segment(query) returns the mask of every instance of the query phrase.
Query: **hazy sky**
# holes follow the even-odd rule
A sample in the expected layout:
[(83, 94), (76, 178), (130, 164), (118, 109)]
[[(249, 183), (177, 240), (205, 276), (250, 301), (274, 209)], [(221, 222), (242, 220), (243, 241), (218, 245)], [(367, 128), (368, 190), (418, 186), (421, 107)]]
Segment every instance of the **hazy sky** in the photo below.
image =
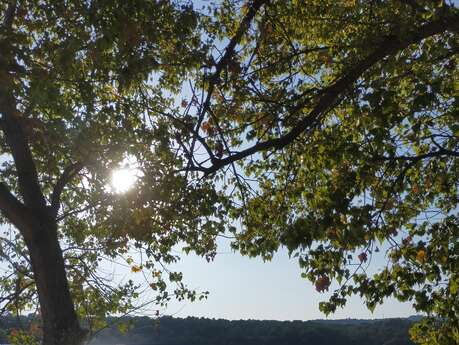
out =
[[(318, 309), (318, 303), (326, 298), (329, 294), (318, 293), (310, 282), (300, 277), (301, 271), (295, 258), (289, 259), (286, 251), (279, 252), (271, 262), (264, 263), (261, 259), (243, 257), (237, 253), (231, 253), (229, 250), (218, 255), (213, 263), (207, 263), (204, 259), (194, 256), (183, 256), (182, 262), (176, 266), (184, 273), (184, 279), (192, 287), (211, 292), (208, 299), (200, 302), (194, 302), (172, 303), (163, 313), (180, 317), (191, 316), (232, 319), (264, 319), (287, 320), (302, 320), (326, 318)], [(357, 297), (351, 299), (347, 307), (339, 310), (329, 318), (365, 318), (404, 317), (416, 314), (409, 303), (401, 303), (395, 300), (388, 300), (383, 306), (378, 306), (373, 314), (365, 308), (361, 299)], [(381, 263), (381, 258), (374, 262), (375, 266)]]
[[(190, 288), (194, 288), (200, 291), (209, 291), (209, 296), (207, 300), (193, 302), (173, 302), (166, 308), (161, 310), (161, 315), (172, 315), (176, 317), (185, 317), (190, 316), (214, 318), (237, 319), (303, 320), (326, 318), (318, 309), (318, 303), (326, 299), (330, 294), (318, 293), (310, 282), (300, 277), (301, 271), (295, 258), (290, 259), (286, 251), (282, 250), (275, 255), (272, 261), (264, 262), (258, 258), (243, 257), (239, 254), (230, 251), (227, 241), (220, 241), (220, 251), (213, 262), (209, 263), (204, 259), (195, 255), (183, 255), (177, 252), (182, 258), (181, 262), (168, 268), (183, 272), (184, 276), (183, 280)], [(353, 297), (344, 309), (340, 309), (328, 318), (364, 318), (405, 317), (415, 314), (409, 303), (401, 303), (395, 300), (388, 300), (382, 306), (378, 306), (373, 314), (364, 307), (363, 302), (359, 297)], [(111, 264), (105, 263), (102, 268), (104, 272), (114, 277), (117, 282), (129, 279), (140, 282), (144, 281), (141, 273), (132, 273), (127, 265)], [(154, 305), (151, 305), (141, 313), (153, 317), (158, 308)], [(371, 267), (382, 267), (383, 253), (379, 258), (375, 258)], [(154, 297), (153, 291), (142, 295), (139, 299), (146, 301)], [(0, 262), (0, 273), (4, 273), (5, 262)], [(332, 284), (330, 291), (337, 287)], [(137, 256), (132, 252), (133, 258)]]

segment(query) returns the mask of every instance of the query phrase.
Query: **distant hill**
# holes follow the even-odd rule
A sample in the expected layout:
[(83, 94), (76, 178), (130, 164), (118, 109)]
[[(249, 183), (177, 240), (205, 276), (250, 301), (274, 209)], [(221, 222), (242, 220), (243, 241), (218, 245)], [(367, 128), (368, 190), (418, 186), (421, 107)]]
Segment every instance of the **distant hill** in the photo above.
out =
[[(231, 321), (222, 319), (191, 318), (179, 318), (165, 317), (158, 319), (151, 319), (147, 317), (137, 317), (135, 318), (111, 319), (112, 322), (122, 322), (131, 324), (127, 333), (120, 333), (116, 326), (103, 330), (92, 340), (91, 345), (114, 345), (118, 344), (129, 345), (371, 345), (415, 345), (409, 340), (408, 329), (416, 318), (400, 319), (362, 320), (349, 319), (341, 320), (289, 321), (270, 321), (248, 320)], [(14, 318), (0, 318), (0, 329), (7, 330), (17, 326)], [(26, 325), (29, 320), (25, 317), (21, 322)], [(0, 335), (0, 343), (7, 341)]]
[(183, 319), (167, 317), (157, 320), (141, 317), (130, 321), (135, 321), (131, 329), (125, 334), (121, 334), (114, 328), (102, 332), (91, 344), (96, 345), (111, 345), (115, 344), (138, 345), (317, 345), (414, 345), (409, 339), (408, 330), (413, 322), (408, 319), (359, 320), (348, 319), (344, 320), (290, 321), (268, 321), (248, 320), (232, 321), (220, 319), (190, 318)]

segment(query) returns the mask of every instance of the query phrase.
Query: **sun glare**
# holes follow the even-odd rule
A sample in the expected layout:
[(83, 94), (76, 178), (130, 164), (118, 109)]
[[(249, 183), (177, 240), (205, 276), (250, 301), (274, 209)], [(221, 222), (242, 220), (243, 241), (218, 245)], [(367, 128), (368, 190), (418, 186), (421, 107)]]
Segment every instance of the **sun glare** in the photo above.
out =
[(129, 190), (134, 185), (138, 178), (137, 170), (128, 168), (115, 169), (112, 173), (111, 184), (112, 191), (116, 193), (123, 193)]

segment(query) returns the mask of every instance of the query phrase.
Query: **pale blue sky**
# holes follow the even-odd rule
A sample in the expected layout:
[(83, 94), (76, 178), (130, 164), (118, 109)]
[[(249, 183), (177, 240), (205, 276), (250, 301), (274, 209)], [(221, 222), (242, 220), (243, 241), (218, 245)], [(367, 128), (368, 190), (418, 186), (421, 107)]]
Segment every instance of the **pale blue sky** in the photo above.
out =
[[(306, 320), (326, 318), (318, 309), (318, 303), (326, 299), (329, 294), (318, 293), (310, 282), (300, 277), (301, 271), (295, 258), (290, 259), (286, 251), (282, 250), (276, 254), (271, 262), (264, 262), (259, 258), (250, 258), (242, 256), (229, 250), (227, 241), (220, 241), (220, 251), (213, 262), (209, 263), (204, 259), (195, 255), (181, 255), (182, 260), (177, 264), (168, 268), (183, 272), (184, 276), (184, 282), (191, 288), (210, 292), (207, 300), (193, 302), (171, 302), (167, 308), (161, 310), (161, 315), (172, 315), (176, 317), (185, 317), (189, 316), (215, 318), (234, 319)], [(383, 306), (378, 306), (373, 314), (364, 307), (363, 302), (359, 297), (353, 297), (344, 309), (340, 309), (328, 318), (334, 319), (347, 318), (364, 318), (405, 317), (415, 314), (409, 303), (403, 303), (393, 300), (388, 300)], [(130, 273), (130, 268), (125, 264), (112, 264), (105, 262), (102, 267), (103, 272), (113, 277), (116, 282), (131, 279), (137, 282), (145, 283), (141, 273)], [(140, 313), (154, 317), (158, 306), (150, 305)], [(156, 295), (147, 288), (147, 292), (140, 297), (141, 303), (150, 300)], [(381, 257), (373, 262), (372, 268), (380, 267), (383, 258)], [(138, 256), (131, 252), (134, 259), (138, 262)], [(4, 263), (0, 263), (0, 269), (3, 273)], [(337, 287), (332, 285), (330, 291)]]
[[(318, 303), (326, 299), (329, 294), (318, 293), (310, 282), (300, 277), (301, 271), (295, 258), (290, 259), (285, 250), (280, 251), (271, 262), (264, 263), (261, 259), (244, 257), (237, 253), (233, 253), (222, 248), (223, 252), (217, 256), (214, 262), (208, 263), (203, 259), (192, 255), (182, 257), (182, 261), (175, 268), (184, 272), (184, 279), (191, 287), (209, 291), (210, 295), (207, 300), (196, 302), (171, 303), (164, 313), (178, 317), (194, 316), (201, 317), (235, 319), (311, 320), (325, 317), (318, 309)], [(353, 297), (344, 309), (340, 309), (328, 318), (364, 318), (405, 317), (415, 314), (410, 303), (401, 303), (395, 300), (388, 300), (383, 306), (378, 306), (373, 314), (366, 309), (361, 298)], [(381, 258), (373, 266), (379, 266)]]

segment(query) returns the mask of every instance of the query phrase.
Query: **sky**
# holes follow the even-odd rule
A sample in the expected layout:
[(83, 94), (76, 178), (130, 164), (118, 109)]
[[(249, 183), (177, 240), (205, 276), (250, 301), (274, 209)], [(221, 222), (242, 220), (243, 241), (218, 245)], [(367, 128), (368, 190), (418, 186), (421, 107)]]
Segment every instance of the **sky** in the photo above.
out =
[[(312, 283), (300, 277), (301, 271), (295, 258), (289, 258), (287, 250), (281, 250), (275, 254), (272, 261), (264, 262), (259, 258), (244, 257), (229, 248), (229, 241), (222, 239), (219, 243), (219, 251), (214, 261), (209, 263), (203, 258), (193, 255), (187, 255), (178, 251), (174, 253), (182, 258), (177, 264), (167, 267), (172, 270), (183, 272), (183, 280), (189, 287), (201, 292), (209, 291), (207, 300), (192, 302), (187, 301), (181, 302), (173, 301), (165, 308), (160, 309), (160, 316), (188, 317), (188, 316), (235, 320), (244, 319), (275, 320), (309, 320), (327, 318), (318, 309), (319, 302), (327, 300), (330, 293), (320, 293), (316, 291)], [(365, 319), (399, 317), (407, 317), (416, 313), (408, 303), (401, 303), (392, 299), (377, 307), (373, 313), (367, 310), (359, 297), (352, 297), (345, 309), (338, 309), (335, 314), (329, 316), (328, 319), (337, 319), (352, 318)], [(137, 282), (144, 282), (141, 273), (132, 273), (127, 265), (105, 263), (102, 270), (113, 274), (114, 281), (124, 281), (131, 279)], [(154, 317), (159, 307), (151, 304), (139, 314)], [(140, 296), (140, 304), (155, 297), (152, 292)], [(383, 257), (373, 259), (372, 267), (381, 267)], [(0, 263), (0, 271), (3, 271), (5, 263)], [(331, 285), (331, 293), (338, 285)]]
[[(258, 258), (243, 257), (237, 253), (231, 252), (227, 243), (221, 241), (220, 251), (213, 262), (207, 263), (205, 259), (192, 255), (182, 255), (182, 261), (172, 268), (182, 271), (184, 275), (184, 280), (191, 288), (195, 288), (201, 291), (209, 291), (208, 299), (196, 302), (173, 302), (165, 309), (160, 310), (162, 315), (171, 315), (175, 317), (187, 317), (187, 316), (230, 319), (297, 320), (326, 319), (325, 315), (320, 312), (318, 308), (319, 301), (325, 301), (330, 294), (317, 292), (311, 282), (300, 277), (301, 271), (295, 258), (289, 258), (287, 251), (282, 250), (276, 254), (271, 262), (264, 262)], [(365, 308), (363, 301), (358, 297), (353, 297), (344, 309), (338, 309), (336, 313), (328, 317), (329, 319), (360, 318), (364, 319), (398, 317), (406, 317), (416, 314), (409, 303), (402, 303), (392, 299), (377, 307), (373, 314)], [(374, 262), (376, 267), (382, 262)]]

